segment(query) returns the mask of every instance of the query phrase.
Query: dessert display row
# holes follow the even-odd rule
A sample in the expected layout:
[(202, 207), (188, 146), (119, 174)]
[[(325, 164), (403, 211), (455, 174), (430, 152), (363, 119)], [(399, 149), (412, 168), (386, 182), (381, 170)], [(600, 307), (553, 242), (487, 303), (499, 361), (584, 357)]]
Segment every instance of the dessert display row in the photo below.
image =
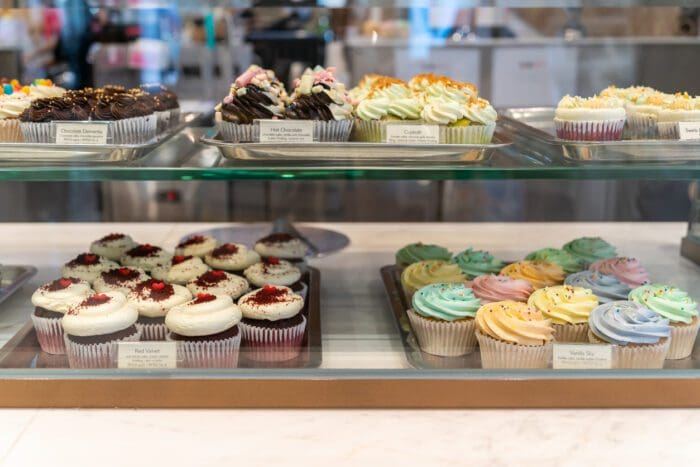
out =
[(686, 292), (671, 285), (653, 282), (638, 259), (618, 256), (615, 247), (600, 238), (584, 237), (570, 241), (560, 248), (546, 248), (534, 251), (523, 260), (508, 264), (483, 251), (468, 249), (454, 255), (442, 246), (419, 243), (407, 245), (396, 253), (397, 268), (401, 270), (400, 280), (409, 308), (405, 311), (420, 349), (428, 354), (440, 357), (464, 356), (474, 352), (478, 345), (482, 368), (547, 368), (551, 363), (554, 342), (608, 344), (612, 350), (612, 368), (662, 368), (665, 360), (684, 359), (691, 355), (700, 326), (697, 304)]

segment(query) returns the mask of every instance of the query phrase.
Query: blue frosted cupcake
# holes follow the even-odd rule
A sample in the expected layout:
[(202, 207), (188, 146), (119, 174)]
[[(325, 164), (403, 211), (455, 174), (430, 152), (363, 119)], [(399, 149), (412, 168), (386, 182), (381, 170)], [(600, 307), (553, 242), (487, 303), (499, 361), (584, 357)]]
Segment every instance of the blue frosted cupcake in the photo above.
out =
[(603, 274), (595, 271), (587, 270), (569, 275), (565, 280), (565, 285), (567, 285), (589, 289), (597, 296), (600, 304), (621, 300), (626, 300), (631, 290), (629, 286), (619, 281), (615, 276)]

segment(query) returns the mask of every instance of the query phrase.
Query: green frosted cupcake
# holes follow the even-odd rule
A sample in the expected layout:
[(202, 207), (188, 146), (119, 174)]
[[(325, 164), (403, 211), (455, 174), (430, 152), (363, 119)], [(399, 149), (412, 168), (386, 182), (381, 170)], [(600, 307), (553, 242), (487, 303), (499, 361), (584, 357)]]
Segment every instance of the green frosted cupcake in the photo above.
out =
[(470, 279), (487, 274), (498, 274), (505, 264), (486, 251), (476, 250), (469, 248), (454, 256), (453, 260)]
[(572, 240), (566, 244), (561, 248), (576, 258), (589, 264), (602, 259), (612, 258), (617, 256), (617, 252), (614, 246), (599, 237), (583, 237)]
[(529, 260), (544, 261), (558, 264), (568, 274), (581, 271), (586, 268), (584, 262), (567, 251), (562, 249), (550, 248), (543, 248), (529, 253), (524, 259)]
[(421, 261), (428, 260), (435, 260), (450, 261), (452, 257), (452, 253), (442, 246), (431, 244), (424, 244), (420, 242), (416, 242), (405, 246), (396, 252), (396, 263), (400, 268), (404, 268), (411, 264)]

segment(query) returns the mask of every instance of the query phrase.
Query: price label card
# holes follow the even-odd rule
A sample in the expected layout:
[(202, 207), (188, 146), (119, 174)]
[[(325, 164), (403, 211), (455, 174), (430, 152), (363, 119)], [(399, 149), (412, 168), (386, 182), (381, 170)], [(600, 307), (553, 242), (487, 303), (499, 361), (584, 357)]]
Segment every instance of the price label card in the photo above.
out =
[(700, 140), (700, 122), (679, 122), (679, 140)]
[(278, 120), (259, 120), (260, 130), (260, 143), (313, 143), (313, 121)]
[(123, 369), (175, 369), (177, 365), (177, 351), (175, 342), (118, 342), (118, 368)]
[(386, 128), (386, 143), (403, 144), (439, 144), (439, 126), (433, 125), (388, 124)]
[(109, 127), (109, 122), (79, 123), (55, 123), (56, 131), (56, 144), (75, 145), (103, 145), (107, 144)]
[(565, 343), (553, 343), (553, 369), (610, 369), (612, 365), (612, 346), (605, 344)]

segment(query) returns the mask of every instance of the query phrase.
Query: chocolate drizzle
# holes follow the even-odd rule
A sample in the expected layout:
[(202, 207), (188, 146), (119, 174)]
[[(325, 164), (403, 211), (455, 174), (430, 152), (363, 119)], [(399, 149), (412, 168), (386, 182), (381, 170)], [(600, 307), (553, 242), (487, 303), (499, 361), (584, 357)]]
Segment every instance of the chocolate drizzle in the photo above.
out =
[(272, 98), (263, 90), (253, 85), (249, 85), (244, 88), (246, 93), (231, 95), (232, 100), (228, 103), (224, 102), (221, 107), (221, 117), (225, 121), (241, 124), (251, 124), (256, 119), (269, 119), (274, 117), (278, 118), (282, 117), (281, 111), (276, 112), (277, 100)]
[[(335, 119), (330, 109), (330, 105), (335, 103), (327, 93), (322, 91), (314, 93), (300, 95), (294, 99), (287, 108), (285, 112), (286, 117), (290, 119), (313, 120), (330, 121)], [(324, 83), (317, 83), (326, 90), (330, 89), (328, 85)]]

